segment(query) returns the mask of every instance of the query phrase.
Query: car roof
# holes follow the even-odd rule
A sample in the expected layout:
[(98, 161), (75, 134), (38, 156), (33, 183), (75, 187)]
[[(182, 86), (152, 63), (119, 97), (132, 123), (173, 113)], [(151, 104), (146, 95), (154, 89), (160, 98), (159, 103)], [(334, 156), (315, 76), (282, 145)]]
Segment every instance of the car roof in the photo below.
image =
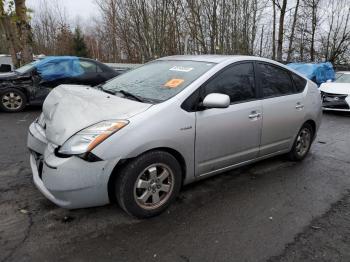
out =
[(297, 71), (283, 64), (273, 60), (265, 58), (255, 56), (235, 55), (173, 55), (175, 56), (171, 56), (163, 57), (156, 60), (159, 61), (172, 61), (176, 60), (183, 61), (193, 61), (204, 62), (220, 64), (221, 63), (230, 62), (232, 63), (242, 61), (258, 61), (265, 62), (279, 66), (286, 69), (303, 78), (307, 81), (309, 79)]
[(269, 59), (253, 56), (233, 55), (173, 55), (175, 56), (171, 56), (163, 57), (156, 60), (185, 60), (203, 62), (214, 63), (218, 63), (218, 64), (223, 62), (230, 61), (235, 62), (233, 61), (250, 60), (263, 61), (277, 64), (281, 65), (281, 64), (275, 61)]

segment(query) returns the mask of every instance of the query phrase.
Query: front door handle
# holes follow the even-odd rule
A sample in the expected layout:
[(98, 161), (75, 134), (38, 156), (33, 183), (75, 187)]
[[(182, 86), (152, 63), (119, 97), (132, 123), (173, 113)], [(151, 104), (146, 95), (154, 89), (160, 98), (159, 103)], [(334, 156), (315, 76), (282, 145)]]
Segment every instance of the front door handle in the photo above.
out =
[(304, 105), (299, 102), (297, 103), (295, 108), (299, 110), (299, 109), (303, 109), (304, 107)]
[(261, 114), (255, 111), (254, 112), (253, 110), (249, 116), (250, 120), (251, 119), (259, 118), (261, 115)]

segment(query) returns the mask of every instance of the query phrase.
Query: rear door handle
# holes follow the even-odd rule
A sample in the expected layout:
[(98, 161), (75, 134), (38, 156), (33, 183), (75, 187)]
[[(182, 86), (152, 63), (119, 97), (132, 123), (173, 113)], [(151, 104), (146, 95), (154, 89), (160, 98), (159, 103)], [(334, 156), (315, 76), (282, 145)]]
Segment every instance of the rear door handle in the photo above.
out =
[(299, 102), (297, 103), (295, 108), (298, 109), (303, 109), (304, 107), (304, 105)]
[(251, 119), (259, 118), (261, 115), (261, 114), (255, 111), (254, 112), (253, 110), (249, 116), (250, 120)]

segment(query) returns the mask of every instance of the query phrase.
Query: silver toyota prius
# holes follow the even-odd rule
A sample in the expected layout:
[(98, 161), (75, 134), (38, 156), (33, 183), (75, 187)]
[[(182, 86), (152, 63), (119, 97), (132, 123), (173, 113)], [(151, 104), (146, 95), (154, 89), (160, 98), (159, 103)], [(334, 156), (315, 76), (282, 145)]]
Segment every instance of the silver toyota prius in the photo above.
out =
[(245, 56), (172, 56), (159, 59), (117, 77), (98, 87), (62, 85), (52, 91), (45, 100), (42, 115), (30, 125), (27, 144), (30, 150), (30, 161), (35, 185), (49, 200), (62, 207), (70, 209), (103, 205), (116, 201), (127, 213), (140, 218), (155, 216), (165, 210), (176, 197), (183, 185), (244, 165), (277, 155), (286, 154), (293, 161), (299, 161), (305, 158), (316, 135), (322, 116), (320, 92), (315, 84), (281, 64), (267, 59)]

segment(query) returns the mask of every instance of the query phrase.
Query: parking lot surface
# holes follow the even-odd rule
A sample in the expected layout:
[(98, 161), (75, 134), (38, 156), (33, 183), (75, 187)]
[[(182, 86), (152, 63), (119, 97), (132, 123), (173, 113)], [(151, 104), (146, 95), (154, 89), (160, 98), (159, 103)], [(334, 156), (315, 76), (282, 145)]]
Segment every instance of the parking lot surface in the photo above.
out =
[[(0, 114), (0, 261), (57, 261), (65, 259), (72, 261), (264, 261), (310, 261), (310, 256), (318, 261), (349, 261), (349, 219), (350, 159), (350, 115), (342, 114), (325, 114), (321, 128), (308, 157), (301, 163), (290, 162), (281, 157), (271, 159), (213, 177), (185, 187), (176, 201), (168, 211), (158, 217), (147, 220), (138, 220), (127, 215), (115, 204), (101, 207), (68, 211), (58, 207), (47, 200), (33, 185), (29, 163), (29, 154), (26, 148), (26, 135), (29, 124), (39, 115), (40, 109), (31, 108), (24, 112), (16, 114)], [(335, 243), (344, 243), (333, 247), (328, 242)]]

